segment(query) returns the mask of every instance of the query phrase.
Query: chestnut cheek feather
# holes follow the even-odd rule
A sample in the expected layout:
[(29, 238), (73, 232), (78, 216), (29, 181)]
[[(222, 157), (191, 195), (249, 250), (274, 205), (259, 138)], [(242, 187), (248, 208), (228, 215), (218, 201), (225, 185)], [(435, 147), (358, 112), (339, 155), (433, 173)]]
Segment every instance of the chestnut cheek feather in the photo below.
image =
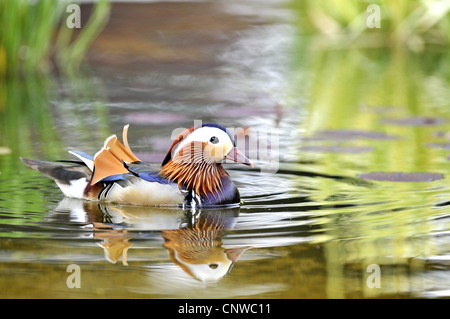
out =
[(186, 146), (167, 163), (162, 168), (160, 174), (166, 178), (177, 182), (180, 188), (185, 187), (189, 190), (194, 190), (197, 194), (202, 195), (212, 194), (215, 197), (220, 195), (222, 185), (221, 178), (228, 175), (221, 165), (212, 160), (211, 156), (204, 150), (209, 146), (205, 143), (200, 144), (197, 142)]

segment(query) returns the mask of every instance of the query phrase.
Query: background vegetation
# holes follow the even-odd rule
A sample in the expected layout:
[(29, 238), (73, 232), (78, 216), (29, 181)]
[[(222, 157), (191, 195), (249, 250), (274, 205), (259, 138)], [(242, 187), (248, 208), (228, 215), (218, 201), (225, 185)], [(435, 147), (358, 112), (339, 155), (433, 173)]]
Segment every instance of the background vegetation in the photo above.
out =
[[(29, 1), (5, 0), (0, 2), (0, 153), (14, 153), (12, 157), (16, 163), (17, 156), (29, 156), (38, 153), (45, 157), (54, 157), (60, 154), (62, 150), (55, 127), (50, 101), (56, 99), (58, 94), (57, 87), (59, 83), (77, 81), (79, 68), (91, 43), (101, 31), (108, 20), (109, 4), (108, 0), (101, 0), (96, 3), (89, 19), (83, 18), (85, 22), (81, 29), (69, 28), (66, 22), (73, 11), (67, 12), (67, 7), (72, 1), (47, 0)], [(77, 90), (77, 85), (72, 85), (75, 90), (70, 93), (76, 96), (85, 89)]]

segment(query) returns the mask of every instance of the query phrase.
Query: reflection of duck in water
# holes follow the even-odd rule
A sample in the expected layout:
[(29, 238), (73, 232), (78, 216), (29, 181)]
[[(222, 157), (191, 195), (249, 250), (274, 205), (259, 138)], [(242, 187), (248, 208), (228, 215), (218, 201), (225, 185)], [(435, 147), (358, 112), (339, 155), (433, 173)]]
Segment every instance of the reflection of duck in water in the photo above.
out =
[(122, 255), (122, 263), (124, 266), (128, 266), (127, 257), (127, 251), (133, 244), (129, 241), (131, 237), (126, 230), (114, 229), (114, 227), (110, 225), (101, 223), (93, 223), (94, 237), (103, 240), (101, 243), (97, 244), (104, 249), (105, 257), (108, 261), (115, 264), (120, 258)]
[(197, 211), (198, 217), (193, 219), (191, 212), (179, 209), (165, 209), (148, 207), (128, 206), (113, 206), (67, 198), (64, 198), (59, 204), (56, 210), (70, 213), (57, 216), (65, 216), (71, 220), (78, 222), (83, 221), (92, 224), (93, 237), (102, 240), (98, 245), (103, 248), (106, 260), (112, 263), (117, 263), (122, 256), (122, 264), (128, 266), (128, 251), (132, 246), (132, 238), (136, 237), (139, 231), (160, 231), (165, 242), (163, 246), (168, 250), (171, 260), (185, 272), (194, 278), (204, 281), (217, 281), (227, 274), (240, 256), (250, 247), (228, 248), (222, 247), (222, 237), (226, 229), (232, 229), (239, 213), (239, 207)]
[(191, 227), (181, 228), (174, 230), (166, 230), (162, 231), (162, 235), (165, 240), (164, 247), (168, 249), (171, 260), (188, 274), (195, 278), (205, 282), (217, 281), (226, 275), (230, 270), (241, 254), (250, 247), (231, 248), (227, 249), (222, 247), (222, 237), (229, 221), (230, 217), (220, 213), (211, 213), (213, 214), (200, 215), (199, 219), (195, 221)]

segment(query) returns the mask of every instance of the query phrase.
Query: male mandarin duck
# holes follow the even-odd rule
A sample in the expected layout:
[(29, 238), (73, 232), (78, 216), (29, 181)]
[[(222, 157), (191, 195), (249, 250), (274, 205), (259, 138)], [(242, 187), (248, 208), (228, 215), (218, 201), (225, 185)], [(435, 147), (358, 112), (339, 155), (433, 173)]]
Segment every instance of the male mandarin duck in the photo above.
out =
[(26, 165), (53, 178), (58, 186), (67, 197), (130, 205), (156, 206), (177, 205), (183, 207), (201, 207), (239, 205), (240, 201), (239, 191), (222, 165), (222, 161), (226, 158), (253, 167), (253, 163), (236, 148), (236, 142), (232, 134), (223, 126), (216, 124), (203, 124), (186, 130), (177, 137), (170, 148), (160, 167), (140, 161), (133, 153), (128, 144), (127, 138), (128, 124), (123, 128), (123, 145), (114, 134), (106, 139), (103, 147), (93, 156), (77, 151), (68, 151), (82, 161), (67, 161), (63, 163), (56, 163), (20, 158)]

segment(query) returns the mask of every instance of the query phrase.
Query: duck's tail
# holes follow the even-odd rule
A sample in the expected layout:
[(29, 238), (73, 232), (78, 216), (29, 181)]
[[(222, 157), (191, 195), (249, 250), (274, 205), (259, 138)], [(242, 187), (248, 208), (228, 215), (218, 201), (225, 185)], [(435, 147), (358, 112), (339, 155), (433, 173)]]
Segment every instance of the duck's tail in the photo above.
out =
[(36, 160), (29, 159), (21, 157), (20, 159), (29, 167), (46, 175), (54, 179), (56, 183), (66, 196), (74, 198), (82, 198), (87, 185), (88, 185), (92, 174), (89, 168), (80, 162), (73, 162), (59, 163)]
[(127, 140), (127, 135), (128, 125), (125, 125), (123, 132), (124, 146), (118, 139), (115, 134), (107, 138), (102, 149), (93, 156), (77, 151), (72, 151), (68, 152), (79, 158), (82, 161), (74, 161), (50, 162), (24, 158), (20, 158), (27, 166), (44, 174), (54, 179), (57, 184), (66, 196), (74, 198), (86, 198), (87, 192), (92, 192), (92, 196), (99, 191), (97, 189), (94, 193), (94, 189), (101, 188), (96, 186), (97, 183), (109, 176), (130, 173), (130, 171), (125, 167), (124, 163), (132, 163), (140, 161), (133, 153), (129, 147)]

